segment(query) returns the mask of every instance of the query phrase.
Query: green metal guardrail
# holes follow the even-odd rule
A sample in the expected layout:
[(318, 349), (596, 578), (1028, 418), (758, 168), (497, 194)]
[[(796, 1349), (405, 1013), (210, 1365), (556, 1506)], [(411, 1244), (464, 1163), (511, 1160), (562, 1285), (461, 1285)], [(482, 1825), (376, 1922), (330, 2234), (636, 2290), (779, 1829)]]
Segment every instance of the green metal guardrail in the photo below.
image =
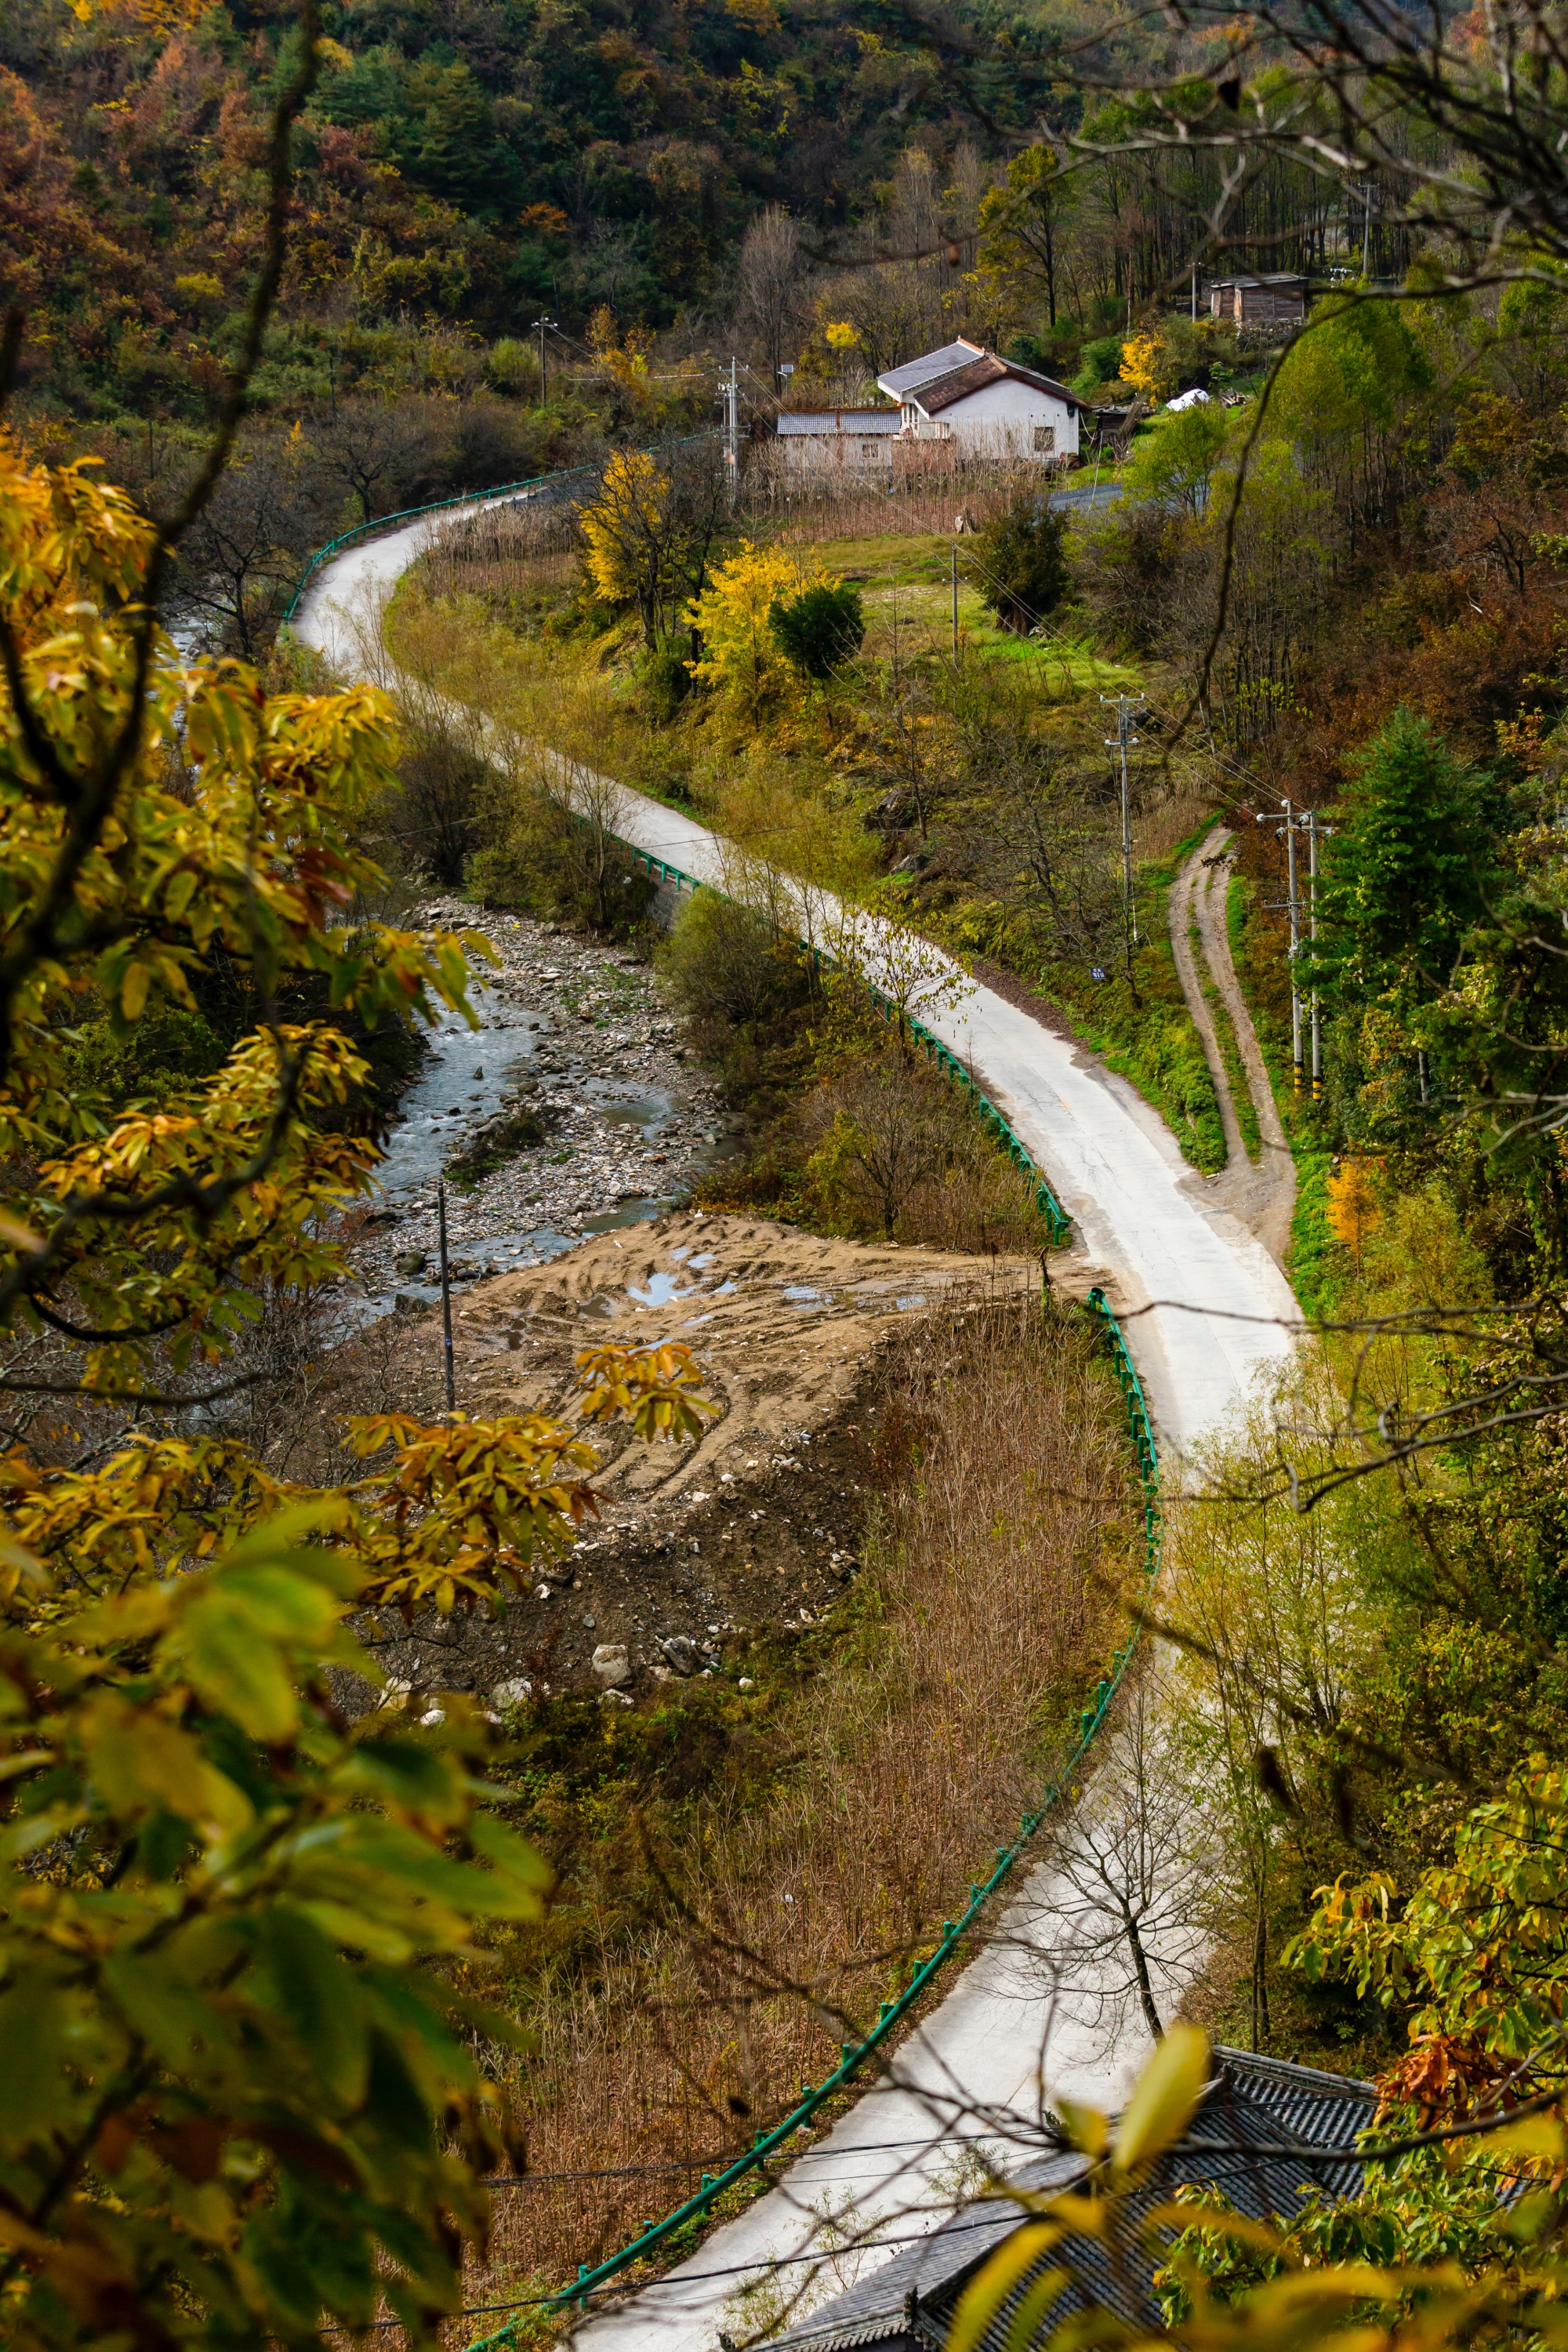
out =
[[(315, 572), (332, 556), (377, 533), (425, 515), (468, 506), (480, 512), (489, 504), (520, 497), (549, 486), (598, 474), (598, 467), (587, 466), (558, 471), (484, 490), (465, 492), (363, 521), (312, 551), (297, 581), (279, 626), (288, 627)], [(719, 438), (714, 431), (682, 436), (668, 446), (678, 447)], [(638, 453), (657, 457), (658, 449)]]
[[(944, 1920), (941, 1937), (929, 1956), (914, 1964), (908, 1984), (897, 1997), (880, 2004), (878, 2021), (858, 2041), (843, 2043), (840, 2063), (772, 2129), (757, 2136), (751, 2147), (717, 2174), (703, 2173), (700, 2188), (663, 2219), (595, 2266), (581, 2265), (575, 2284), (523, 2309), (555, 2309), (585, 2305), (587, 2298), (689, 2224), (708, 2216), (715, 2202), (804, 2129), (889, 2037), (977, 1923), (986, 1906), (1013, 1872), (1042, 1822), (1082, 1763), (1103, 1723), (1139, 1643), (1136, 1629), (1112, 1655), (1109, 1672), (1080, 1715), (1078, 1738), (1055, 1782), (1045, 1791), (1037, 1809), (1022, 1816), (1018, 1838), (997, 1852), (995, 1865), (984, 1882), (971, 1884), (969, 1905), (956, 1920)], [(1159, 1574), (1163, 1533), (1157, 1452), (1146, 1399), (1119, 1325), (1102, 1290), (1097, 1287), (1089, 1293), (1086, 1307), (1108, 1342), (1136, 1452), (1144, 1507), (1144, 1576), (1151, 1587)], [(502, 2352), (520, 2323), (514, 2319), (469, 2346), (467, 2352)]]
[[(905, 1019), (929, 1055), (973, 1096), (974, 1108), (1002, 1141), (1015, 1165), (1037, 1179), (1037, 1209), (1047, 1222), (1052, 1246), (1061, 1246), (1070, 1235), (1071, 1222), (1026, 1150), (1002, 1114), (979, 1087), (971, 1072), (925, 1024), (906, 1013)], [(704, 884), (675, 866), (612, 834), (608, 837), (629, 853), (635, 869), (639, 866), (662, 884), (672, 884), (678, 891), (716, 887)], [(892, 1018), (893, 1007), (880, 992), (873, 991), (886, 1015)]]
[[(784, 2119), (718, 2174), (704, 2174), (698, 2191), (615, 2253), (591, 2267), (581, 2265), (575, 2284), (529, 2308), (555, 2309), (578, 2305), (691, 2222), (710, 2213), (715, 2202), (804, 2129), (885, 2042), (960, 1946), (1022, 1857), (1029, 1843), (1094, 1742), (1138, 1645), (1137, 1630), (1112, 1655), (1109, 1672), (1080, 1715), (1079, 1735), (1056, 1782), (1045, 1791), (1037, 1809), (1022, 1816), (1018, 1838), (997, 1851), (995, 1865), (984, 1882), (971, 1883), (969, 1904), (956, 1920), (946, 1920), (933, 1951), (915, 1964), (903, 1991), (880, 2004), (878, 2021), (858, 2041), (843, 2044), (840, 2062)], [(1101, 1289), (1090, 1290), (1085, 1306), (1107, 1339), (1132, 1436), (1143, 1495), (1145, 1577), (1151, 1585), (1158, 1575), (1163, 1536), (1157, 1450), (1144, 1393), (1116, 1318)], [(1019, 1139), (958, 1057), (920, 1021), (905, 1014), (927, 1052), (972, 1095), (976, 1108), (1002, 1140), (1016, 1164), (1037, 1178), (1037, 1203), (1056, 1244), (1067, 1239), (1071, 1223)], [(466, 495), (357, 526), (315, 552), (300, 577), (284, 618), (288, 623), (313, 573), (328, 557), (373, 532), (425, 513), (482, 502)], [(679, 892), (711, 887), (637, 845), (611, 835), (638, 866)], [(467, 2352), (498, 2352), (510, 2342), (518, 2323), (515, 2319), (468, 2347)], [(498, 499), (573, 477), (560, 473), (481, 495)], [(885, 1013), (894, 1008), (878, 992)]]

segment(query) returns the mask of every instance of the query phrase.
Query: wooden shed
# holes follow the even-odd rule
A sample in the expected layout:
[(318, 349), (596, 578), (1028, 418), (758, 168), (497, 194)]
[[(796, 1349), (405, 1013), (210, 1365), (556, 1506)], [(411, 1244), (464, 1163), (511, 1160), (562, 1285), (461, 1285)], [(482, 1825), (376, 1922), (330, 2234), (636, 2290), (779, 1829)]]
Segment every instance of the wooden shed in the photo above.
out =
[(1308, 281), (1304, 276), (1292, 273), (1277, 273), (1259, 276), (1241, 276), (1211, 282), (1207, 289), (1211, 315), (1229, 319), (1238, 326), (1300, 322), (1306, 318)]

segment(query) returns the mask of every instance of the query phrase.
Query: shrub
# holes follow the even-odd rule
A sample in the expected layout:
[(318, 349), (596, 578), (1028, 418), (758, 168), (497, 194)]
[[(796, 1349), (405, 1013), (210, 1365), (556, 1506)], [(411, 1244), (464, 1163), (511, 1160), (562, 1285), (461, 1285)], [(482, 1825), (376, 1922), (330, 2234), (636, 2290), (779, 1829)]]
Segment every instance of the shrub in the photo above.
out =
[(513, 338), (502, 338), (491, 345), (486, 358), (486, 375), (492, 387), (500, 394), (513, 397), (528, 397), (536, 394), (539, 386), (539, 365), (537, 356), (531, 343)]
[(826, 679), (854, 657), (864, 641), (865, 621), (860, 591), (847, 583), (822, 581), (809, 586), (793, 597), (774, 604), (771, 616), (773, 631), (787, 659), (816, 679)]
[(1072, 387), (1083, 397), (1089, 397), (1102, 385), (1118, 380), (1121, 364), (1122, 339), (1117, 335), (1108, 335), (1087, 342), (1083, 347), (1081, 367)]
[(660, 959), (676, 997), (691, 1022), (703, 1056), (717, 1067), (731, 1093), (755, 1092), (789, 1066), (811, 993), (810, 980), (799, 950), (766, 911), (706, 888), (684, 902)]
[(525, 909), (548, 919), (579, 924), (606, 935), (626, 936), (645, 919), (655, 886), (609, 829), (612, 796), (584, 772), (574, 772), (569, 793), (547, 779), (521, 776), (498, 781), (490, 803), (491, 838), (467, 862), (465, 890), (477, 903)]
[(692, 678), (690, 665), (678, 642), (665, 637), (647, 650), (637, 669), (647, 711), (657, 722), (667, 723), (674, 718), (691, 689)]
[(1026, 496), (982, 530), (975, 543), (982, 598), (1005, 626), (1023, 634), (1054, 610), (1069, 589), (1071, 575), (1065, 550), (1066, 521), (1040, 494)]

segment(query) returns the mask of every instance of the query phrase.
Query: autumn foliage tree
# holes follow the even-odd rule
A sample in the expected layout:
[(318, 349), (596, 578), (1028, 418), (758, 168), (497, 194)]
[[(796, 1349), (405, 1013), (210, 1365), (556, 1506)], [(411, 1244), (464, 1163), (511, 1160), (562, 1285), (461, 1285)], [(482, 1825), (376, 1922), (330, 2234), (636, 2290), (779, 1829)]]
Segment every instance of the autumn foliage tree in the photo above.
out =
[[(377, 1150), (342, 1118), (364, 1065), (344, 1027), (466, 1009), (464, 945), (358, 918), (384, 880), (355, 842), (355, 815), (390, 779), (396, 744), (389, 709), (375, 692), (272, 693), (243, 665), (181, 662), (156, 622), (161, 534), (88, 466), (38, 467), (0, 451), (0, 1393), (58, 1392), (118, 1418), (119, 1436), (63, 1465), (16, 1445), (0, 1463), (0, 2249), (7, 2336), (36, 2348), (109, 2343), (316, 2346), (321, 2330), (395, 2318), (419, 2342), (458, 2304), (464, 2247), (485, 2243), (488, 2172), (522, 2158), (504, 2099), (474, 2053), (517, 2035), (479, 1996), (480, 1923), (536, 1916), (546, 1875), (478, 1772), (489, 1727), (458, 1701), (427, 1731), (393, 1707), (345, 1721), (329, 1677), (378, 1675), (349, 1630), (355, 1609), (489, 1608), (592, 1513), (595, 1452), (580, 1430), (538, 1417), (424, 1427), (395, 1416), (355, 1427), (366, 1475), (339, 1491), (291, 1491), (191, 1415), (224, 1391), (223, 1362), (264, 1286), (297, 1291), (341, 1270), (331, 1213), (370, 1186)], [(84, 1077), (78, 1033), (91, 1015), (127, 1046), (173, 1008), (190, 1008), (221, 966), (254, 1017), (209, 1075), (142, 1100)], [(585, 1418), (626, 1414), (647, 1437), (689, 1435), (701, 1411), (685, 1353), (608, 1350), (583, 1359)]]

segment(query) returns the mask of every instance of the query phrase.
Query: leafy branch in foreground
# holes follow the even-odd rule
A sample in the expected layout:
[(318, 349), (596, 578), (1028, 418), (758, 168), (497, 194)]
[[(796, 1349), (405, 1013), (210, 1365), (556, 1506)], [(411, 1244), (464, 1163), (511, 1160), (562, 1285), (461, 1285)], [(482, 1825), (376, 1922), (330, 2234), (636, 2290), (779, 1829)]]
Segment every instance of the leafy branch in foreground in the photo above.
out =
[[(433, 1016), (437, 1003), (467, 1010), (462, 944), (343, 919), (384, 877), (354, 841), (355, 821), (391, 777), (395, 744), (384, 699), (366, 688), (324, 696), (267, 695), (255, 673), (231, 662), (183, 667), (159, 633), (143, 675), (142, 593), (156, 557), (154, 530), (86, 467), (31, 467), (0, 448), (0, 614), (18, 651), (16, 695), (0, 708), (0, 997), (8, 1017), (0, 1044), (0, 1156), (8, 1174), (0, 1250), (0, 1330), (51, 1329), (86, 1349), (82, 1379), (96, 1392), (133, 1392), (153, 1371), (155, 1342), (177, 1371), (224, 1354), (258, 1286), (319, 1283), (338, 1265), (322, 1217), (367, 1188), (377, 1153), (367, 1138), (331, 1131), (367, 1070), (363, 1057), (318, 1007), (360, 1023)], [(139, 1034), (178, 1014), (199, 1018), (219, 979), (241, 1007), (239, 1032), (210, 1075), (142, 1102), (97, 1080), (83, 1028), (95, 1020), (132, 1058)], [(133, 726), (138, 749), (107, 801), (94, 802), (87, 783), (103, 740)]]
[(515, 2042), (515, 2030), (471, 1998), (479, 1921), (537, 1916), (546, 1874), (533, 1854), (489, 1811), (465, 1761), (483, 1735), (471, 1720), (430, 1741), (384, 1713), (350, 1730), (329, 1698), (330, 1671), (369, 1667), (342, 1622), (358, 1578), (342, 1553), (300, 1547), (307, 1514), (294, 1513), (231, 1548), (216, 1565), (129, 1591), (70, 1619), (68, 1642), (26, 1625), (52, 1591), (47, 1574), (13, 1551), (0, 1641), (0, 1766), (9, 1785), (0, 1850), (0, 2024), (9, 2054), (0, 2084), (0, 2256), (11, 2339), (40, 2347), (95, 2342), (316, 2344), (322, 2316), (353, 2327), (390, 2312), (420, 2341), (458, 2301), (462, 2244), (482, 2243), (489, 2221), (482, 2179), (514, 2145), (506, 2103), (472, 2054), (475, 2036)]
[[(139, 2342), (315, 2345), (323, 2316), (349, 2327), (394, 2313), (419, 2342), (458, 2303), (464, 2245), (484, 2246), (489, 2215), (482, 2177), (517, 2148), (503, 2098), (474, 2058), (476, 2042), (519, 2043), (517, 2031), (467, 1990), (484, 1965), (478, 1923), (537, 1916), (546, 1873), (488, 1808), (492, 1794), (471, 1769), (490, 1734), (469, 1702), (449, 1699), (435, 1742), (383, 1707), (349, 1727), (331, 1696), (331, 1674), (378, 1675), (344, 1622), (351, 1609), (492, 1606), (542, 1546), (561, 1549), (593, 1503), (594, 1449), (540, 1417), (421, 1429), (398, 1418), (357, 1424), (361, 1450), (398, 1449), (393, 1467), (356, 1486), (300, 1500), (230, 1444), (132, 1445), (96, 1475), (37, 1472), (15, 1455), (0, 1468), (8, 1528), (0, 1579), (0, 2027), (11, 2053), (0, 2083), (0, 2265), (17, 2341), (66, 2347), (127, 2331)], [(580, 1360), (597, 1418), (625, 1414), (679, 1437), (698, 1423), (686, 1351), (592, 1350)]]
[[(418, 1610), (492, 1609), (525, 1584), (539, 1555), (559, 1555), (598, 1507), (590, 1474), (599, 1466), (598, 1452), (565, 1425), (542, 1415), (470, 1421), (459, 1414), (435, 1427), (395, 1412), (349, 1422), (350, 1446), (363, 1458), (393, 1454), (391, 1464), (344, 1487), (312, 1491), (279, 1481), (234, 1440), (149, 1438), (128, 1444), (95, 1471), (37, 1466), (18, 1451), (0, 1458), (0, 1499), (11, 1536), (50, 1573), (40, 1618), (57, 1621), (147, 1578), (198, 1566), (235, 1538), (258, 1533), (278, 1513), (309, 1506), (321, 1532), (357, 1561), (356, 1594), (363, 1608), (395, 1608), (410, 1620)], [(672, 1345), (651, 1352), (603, 1347), (578, 1357), (584, 1419), (627, 1420), (645, 1443), (689, 1438), (716, 1408), (698, 1391), (699, 1373), (686, 1348)]]

